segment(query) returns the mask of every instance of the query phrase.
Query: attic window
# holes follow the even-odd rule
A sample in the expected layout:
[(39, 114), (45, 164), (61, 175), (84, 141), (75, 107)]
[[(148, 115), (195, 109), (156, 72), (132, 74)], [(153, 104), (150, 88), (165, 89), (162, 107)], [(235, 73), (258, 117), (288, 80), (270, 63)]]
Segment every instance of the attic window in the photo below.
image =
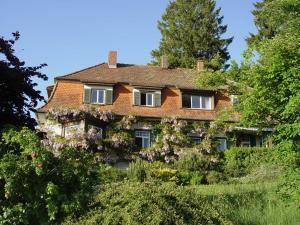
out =
[(105, 86), (96, 86), (84, 85), (84, 91), (83, 98), (83, 102), (87, 104), (112, 104), (113, 102), (113, 87)]
[(133, 105), (138, 106), (158, 107), (162, 106), (161, 105), (161, 91), (153, 90), (135, 89), (133, 91)]
[(182, 96), (182, 106), (185, 108), (197, 109), (201, 109), (212, 110), (214, 106), (214, 97), (212, 96), (200, 95), (192, 94), (188, 94), (184, 93)]

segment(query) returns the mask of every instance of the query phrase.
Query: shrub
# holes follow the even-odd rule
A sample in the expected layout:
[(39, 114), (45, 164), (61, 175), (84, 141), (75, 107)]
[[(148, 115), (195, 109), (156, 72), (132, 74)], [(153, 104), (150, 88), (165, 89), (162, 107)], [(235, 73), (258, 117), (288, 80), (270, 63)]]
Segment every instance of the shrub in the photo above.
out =
[(100, 184), (105, 184), (109, 183), (120, 182), (127, 178), (127, 174), (126, 171), (116, 168), (108, 164), (101, 164), (99, 165), (98, 174), (98, 179)]
[(97, 181), (96, 166), (92, 154), (84, 151), (80, 151), (72, 149), (64, 149), (59, 157), (54, 156), (52, 152), (48, 151), (42, 147), (36, 135), (28, 129), (25, 128), (20, 131), (10, 130), (3, 134), (1, 147), (7, 151), (0, 159), (0, 224), (46, 224), (50, 222), (57, 221), (66, 216), (77, 216), (86, 209), (93, 195), (93, 188)]
[(128, 173), (127, 172), (129, 180), (135, 181), (142, 182), (146, 180), (147, 176), (147, 168), (149, 168), (149, 167), (148, 163), (142, 160), (138, 160), (135, 162), (133, 162), (129, 164)]
[(253, 168), (254, 168), (264, 163), (272, 162), (273, 152), (271, 148), (246, 147), (233, 147), (226, 151), (225, 152), (225, 171), (228, 175), (236, 177), (241, 176), (243, 176), (251, 172)]
[(214, 207), (209, 199), (197, 193), (197, 190), (184, 187), (177, 186), (171, 183), (158, 184), (157, 183), (125, 183), (122, 185), (114, 185), (106, 187), (96, 198), (96, 207), (78, 221), (77, 222), (71, 221), (66, 222), (66, 224), (140, 224), (162, 224), (166, 225), (187, 224), (232, 224)]
[(215, 171), (209, 171), (207, 175), (206, 176), (206, 180), (208, 184), (214, 184), (218, 183), (224, 179), (224, 177), (222, 173)]

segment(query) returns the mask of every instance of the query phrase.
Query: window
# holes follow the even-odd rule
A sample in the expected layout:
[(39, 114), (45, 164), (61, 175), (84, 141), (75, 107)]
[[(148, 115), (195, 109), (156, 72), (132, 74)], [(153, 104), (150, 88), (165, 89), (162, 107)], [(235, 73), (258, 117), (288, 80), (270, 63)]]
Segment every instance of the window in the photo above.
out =
[(211, 109), (211, 97), (207, 96), (200, 96), (192, 95), (191, 98), (191, 108), (196, 109)]
[(232, 105), (236, 105), (240, 103), (239, 96), (237, 95), (231, 95), (231, 97)]
[(191, 142), (193, 145), (197, 145), (200, 144), (201, 140), (201, 138), (199, 137), (191, 137)]
[(146, 148), (150, 147), (150, 131), (136, 131), (135, 134), (135, 139), (136, 145), (142, 148)]
[(143, 106), (156, 107), (160, 107), (161, 105), (161, 90), (156, 90), (138, 89), (134, 89), (133, 92), (133, 105), (138, 106)]
[(227, 149), (227, 140), (224, 138), (218, 138), (217, 140), (218, 142), (217, 149), (221, 151), (223, 151)]
[(241, 137), (240, 138), (240, 146), (243, 147), (251, 147), (251, 145), (250, 136), (243, 136)]
[(91, 102), (95, 104), (103, 104), (105, 103), (104, 98), (105, 100), (105, 90), (99, 89), (92, 89), (92, 91)]
[(70, 137), (74, 134), (78, 132), (80, 132), (80, 124), (76, 124), (70, 123), (72, 124), (68, 124), (64, 125), (64, 137)]
[(147, 92), (143, 93), (142, 91), (141, 96), (141, 105), (148, 106), (153, 106), (153, 101), (154, 103), (153, 99), (154, 97), (154, 93), (145, 93)]

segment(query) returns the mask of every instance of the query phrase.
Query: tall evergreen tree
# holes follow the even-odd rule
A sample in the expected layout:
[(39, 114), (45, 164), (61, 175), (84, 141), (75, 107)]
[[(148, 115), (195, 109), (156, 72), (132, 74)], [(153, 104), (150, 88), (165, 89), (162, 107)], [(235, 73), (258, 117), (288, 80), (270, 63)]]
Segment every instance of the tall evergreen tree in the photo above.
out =
[(167, 55), (168, 57), (170, 67), (173, 68), (180, 67), (191, 68), (195, 67), (197, 59), (202, 59), (206, 61), (210, 61), (214, 58), (219, 58), (223, 66), (230, 57), (227, 49), (228, 45), (232, 42), (233, 38), (223, 38), (222, 35), (227, 31), (227, 26), (222, 24), (223, 16), (220, 16), (220, 8), (216, 9), (216, 4), (215, 0), (176, 0), (174, 1), (170, 1), (168, 6), (160, 21), (158, 23), (158, 28), (161, 32), (162, 38), (158, 49), (152, 51), (151, 54), (154, 59), (151, 63), (155, 64), (159, 64), (162, 55)]
[(21, 35), (17, 32), (13, 33), (14, 39), (8, 40), (0, 36), (0, 107), (0, 126), (7, 124), (11, 124), (17, 126), (27, 126), (33, 129), (37, 122), (30, 116), (30, 112), (34, 112), (38, 102), (44, 100), (44, 98), (39, 90), (34, 90), (37, 84), (33, 82), (33, 78), (40, 78), (47, 81), (47, 76), (38, 71), (43, 67), (47, 65), (45, 63), (35, 67), (26, 67), (24, 62), (19, 59), (14, 53), (14, 45)]

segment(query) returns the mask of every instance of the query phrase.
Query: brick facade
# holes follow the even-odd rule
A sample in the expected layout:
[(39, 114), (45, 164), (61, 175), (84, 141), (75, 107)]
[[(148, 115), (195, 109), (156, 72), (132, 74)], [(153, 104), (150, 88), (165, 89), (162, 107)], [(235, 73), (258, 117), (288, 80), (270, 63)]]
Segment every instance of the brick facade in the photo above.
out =
[[(214, 91), (214, 110), (191, 109), (183, 108), (182, 109), (181, 90), (175, 87), (166, 87), (161, 90), (161, 107), (133, 106), (133, 87), (128, 84), (115, 84), (113, 87), (113, 105), (104, 105), (90, 104), (105, 110), (110, 110), (119, 115), (132, 115), (144, 117), (167, 117), (174, 116), (185, 119), (206, 120), (213, 120), (216, 118), (217, 112), (225, 108), (232, 107), (231, 98), (218, 91)], [(83, 82), (58, 80), (54, 87), (48, 102), (46, 105), (39, 109), (39, 112), (44, 112), (51, 108), (60, 107), (65, 107), (76, 108), (84, 105), (83, 100), (84, 85)], [(236, 120), (238, 118), (232, 118), (232, 120)]]

